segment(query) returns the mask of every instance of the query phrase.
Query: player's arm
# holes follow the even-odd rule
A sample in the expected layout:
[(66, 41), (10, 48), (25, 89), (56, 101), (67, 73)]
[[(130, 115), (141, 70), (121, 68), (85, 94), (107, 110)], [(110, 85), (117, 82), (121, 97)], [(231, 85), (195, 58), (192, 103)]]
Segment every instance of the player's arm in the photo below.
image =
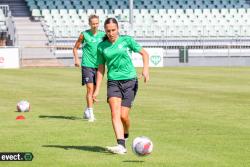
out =
[(98, 67), (97, 73), (97, 77), (96, 86), (95, 90), (93, 94), (93, 100), (96, 101), (97, 101), (97, 97), (99, 93), (101, 85), (101, 81), (102, 82), (105, 71), (105, 64), (100, 64)]
[(73, 47), (73, 52), (75, 65), (77, 67), (81, 66), (80, 65), (80, 63), (78, 55), (78, 49), (80, 48), (81, 44), (84, 39), (84, 37), (81, 33), (78, 39), (75, 44), (74, 49)]
[(142, 57), (143, 61), (143, 68), (142, 75), (144, 78), (144, 82), (147, 82), (149, 79), (149, 55), (145, 49), (143, 47), (139, 53)]

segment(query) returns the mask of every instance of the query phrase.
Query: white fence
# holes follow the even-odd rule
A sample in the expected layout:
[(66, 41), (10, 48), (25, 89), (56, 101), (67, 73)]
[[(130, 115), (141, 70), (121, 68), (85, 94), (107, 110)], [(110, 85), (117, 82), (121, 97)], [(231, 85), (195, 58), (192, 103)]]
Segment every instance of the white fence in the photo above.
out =
[(20, 63), (19, 48), (15, 47), (0, 47), (0, 68), (18, 68), (20, 67)]
[[(184, 47), (169, 46), (167, 47), (157, 47), (159, 48), (143, 47), (148, 51), (150, 55), (150, 67), (177, 66), (250, 66), (250, 46), (244, 46), (240, 47), (230, 46), (218, 48), (214, 48), (204, 47), (203, 48), (195, 47), (184, 46)], [(60, 66), (70, 67), (74, 66), (73, 52), (72, 51), (73, 47), (55, 46), (48, 47), (0, 47), (0, 68), (16, 68), (30, 66)], [(136, 54), (132, 54), (131, 58), (133, 62), (136, 67), (142, 67), (142, 59), (140, 55)], [(78, 50), (78, 55), (81, 60), (82, 54), (81, 50)]]

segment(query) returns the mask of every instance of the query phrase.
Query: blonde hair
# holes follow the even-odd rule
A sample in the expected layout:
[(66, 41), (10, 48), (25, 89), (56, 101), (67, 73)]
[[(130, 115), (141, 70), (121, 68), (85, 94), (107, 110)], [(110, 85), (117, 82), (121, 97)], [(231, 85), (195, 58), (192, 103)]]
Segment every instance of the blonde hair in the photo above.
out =
[(92, 19), (94, 19), (95, 18), (99, 20), (99, 16), (98, 16), (94, 14), (90, 15), (88, 20), (89, 22), (90, 23)]

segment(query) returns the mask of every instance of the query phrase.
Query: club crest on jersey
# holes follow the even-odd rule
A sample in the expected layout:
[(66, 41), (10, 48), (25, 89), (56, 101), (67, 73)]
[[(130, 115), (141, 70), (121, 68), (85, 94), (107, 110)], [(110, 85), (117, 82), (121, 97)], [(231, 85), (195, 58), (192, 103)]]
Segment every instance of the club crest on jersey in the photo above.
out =
[(122, 43), (121, 45), (120, 43), (118, 46), (119, 49), (122, 49), (123, 47)]
[(102, 41), (102, 38), (98, 38), (97, 41), (100, 42)]
[(95, 38), (91, 38), (91, 42), (96, 42), (96, 39)]

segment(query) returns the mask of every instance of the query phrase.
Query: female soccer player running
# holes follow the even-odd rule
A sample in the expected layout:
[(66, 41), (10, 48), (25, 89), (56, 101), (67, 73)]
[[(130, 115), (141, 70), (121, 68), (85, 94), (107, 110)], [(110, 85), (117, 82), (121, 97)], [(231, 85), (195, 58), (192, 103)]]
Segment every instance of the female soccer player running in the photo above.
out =
[(77, 67), (81, 66), (80, 65), (79, 59), (77, 51), (80, 48), (81, 44), (83, 45), (82, 50), (82, 59), (81, 63), (82, 73), (82, 85), (86, 85), (87, 91), (86, 95), (87, 107), (84, 111), (83, 115), (84, 118), (88, 119), (89, 122), (93, 122), (95, 119), (93, 109), (93, 100), (92, 98), (96, 83), (96, 73), (98, 65), (97, 60), (97, 45), (101, 42), (103, 37), (105, 36), (105, 32), (101, 31), (98, 30), (99, 22), (99, 17), (96, 15), (92, 15), (89, 17), (89, 21), (90, 29), (82, 32), (79, 37), (74, 46), (73, 50), (75, 65)]
[(118, 154), (125, 154), (127, 151), (125, 145), (125, 139), (127, 139), (129, 134), (130, 121), (129, 118), (129, 112), (131, 108), (133, 102), (138, 88), (138, 83), (137, 78), (136, 71), (132, 63), (130, 56), (132, 51), (137, 52), (142, 55), (143, 61), (143, 66), (142, 75), (144, 78), (144, 82), (148, 82), (149, 78), (148, 53), (132, 38), (129, 36), (123, 36), (119, 35), (118, 28), (118, 22), (113, 18), (109, 18), (104, 22), (104, 27), (106, 32), (106, 36), (104, 37), (104, 41), (99, 44), (97, 51), (99, 67), (98, 66), (96, 88), (93, 95), (93, 98), (96, 102), (96, 98), (99, 92), (101, 83), (105, 70), (105, 63), (107, 67), (107, 100), (109, 104), (111, 112), (112, 119), (112, 123), (118, 145), (111, 147), (107, 147), (108, 151)]

